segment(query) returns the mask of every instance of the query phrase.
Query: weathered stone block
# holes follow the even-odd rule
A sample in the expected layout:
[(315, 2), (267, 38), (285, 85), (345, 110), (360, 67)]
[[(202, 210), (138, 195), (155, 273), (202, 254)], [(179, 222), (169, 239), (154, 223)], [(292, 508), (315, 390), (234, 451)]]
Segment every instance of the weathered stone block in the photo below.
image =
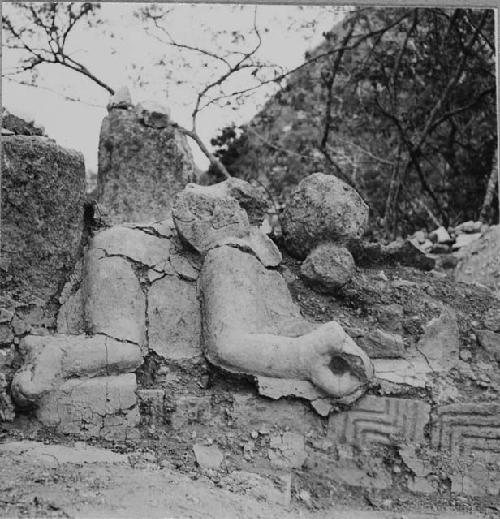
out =
[(86, 279), (84, 287), (86, 327), (90, 333), (102, 333), (117, 339), (133, 342), (142, 346), (145, 339), (145, 297), (138, 280), (129, 262), (121, 257), (103, 257), (95, 250), (91, 250), (87, 256), (86, 267)]
[(103, 121), (100, 134), (98, 160), (98, 198), (113, 224), (128, 221), (143, 221), (159, 220), (168, 216), (171, 209), (173, 196), (189, 182), (194, 181), (196, 169), (184, 135), (170, 125), (164, 128), (153, 128), (144, 124), (139, 113), (135, 109), (127, 110), (112, 109)]
[(432, 434), (432, 444), (434, 448), (448, 452), (455, 458), (470, 456), (487, 461), (495, 460), (500, 461), (500, 403), (474, 403), (463, 403), (451, 404), (438, 407), (436, 416), (433, 421)]
[(43, 137), (14, 136), (2, 140), (2, 233), (0, 261), (3, 272), (0, 278), (0, 293), (16, 293), (16, 300), (30, 299), (35, 295), (45, 303), (60, 290), (62, 284), (73, 267), (80, 243), (83, 229), (83, 207), (85, 192), (85, 170), (83, 157), (80, 153), (65, 149)]
[(403, 445), (407, 443), (421, 443), (424, 439), (424, 429), (429, 420), (430, 406), (425, 402), (413, 399), (390, 398), (366, 395), (350, 410), (330, 416), (328, 428), (328, 438), (335, 442), (352, 444), (361, 447), (368, 447), (373, 444), (396, 445)]
[(99, 377), (88, 379), (70, 379), (60, 386), (57, 390), (47, 393), (42, 399), (36, 412), (37, 417), (44, 426), (53, 427), (59, 432), (65, 434), (75, 434), (82, 438), (123, 439), (136, 435), (134, 429), (139, 423), (140, 418), (136, 398), (136, 378), (134, 373), (108, 377)]
[(149, 348), (169, 360), (176, 360), (192, 358), (201, 355), (200, 338), (200, 309), (195, 284), (181, 280), (175, 276), (167, 276), (159, 280), (155, 281), (149, 291), (148, 306), (149, 332)]

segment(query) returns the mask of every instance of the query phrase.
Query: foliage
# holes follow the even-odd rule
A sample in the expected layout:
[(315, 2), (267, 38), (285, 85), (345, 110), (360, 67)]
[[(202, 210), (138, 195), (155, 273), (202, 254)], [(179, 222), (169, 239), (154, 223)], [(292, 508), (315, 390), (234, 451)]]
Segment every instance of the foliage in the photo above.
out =
[(306, 58), (305, 66), (291, 76), (287, 84), (241, 132), (224, 132), (213, 141), (218, 147), (218, 154), (231, 174), (263, 182), (277, 196), (286, 195), (297, 181), (318, 169), (338, 175), (356, 187), (368, 202), (376, 222), (382, 223), (389, 234), (409, 231), (422, 226), (446, 225), (462, 220), (478, 218), (492, 168), (497, 136), (495, 100), (494, 32), (493, 10), (378, 8), (358, 9), (325, 36), (325, 42)]

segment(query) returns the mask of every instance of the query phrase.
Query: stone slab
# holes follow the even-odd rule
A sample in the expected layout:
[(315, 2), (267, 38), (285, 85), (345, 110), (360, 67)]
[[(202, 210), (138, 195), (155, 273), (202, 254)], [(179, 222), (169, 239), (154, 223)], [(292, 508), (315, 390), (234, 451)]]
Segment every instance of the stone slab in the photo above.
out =
[(173, 276), (167, 276), (156, 281), (149, 290), (148, 303), (149, 337), (149, 347), (159, 355), (169, 360), (190, 359), (201, 355), (200, 336), (200, 306), (197, 297), (196, 285)]
[(375, 444), (392, 445), (403, 445), (409, 443), (421, 443), (424, 439), (424, 429), (429, 420), (430, 406), (425, 402), (414, 399), (404, 399), (366, 395), (349, 411), (330, 415), (328, 427), (328, 438), (338, 443), (347, 443), (364, 448)]
[(470, 402), (445, 405), (438, 407), (432, 426), (432, 444), (435, 449), (448, 452), (453, 457), (457, 459), (465, 456), (488, 461), (500, 461), (500, 402), (489, 403)]

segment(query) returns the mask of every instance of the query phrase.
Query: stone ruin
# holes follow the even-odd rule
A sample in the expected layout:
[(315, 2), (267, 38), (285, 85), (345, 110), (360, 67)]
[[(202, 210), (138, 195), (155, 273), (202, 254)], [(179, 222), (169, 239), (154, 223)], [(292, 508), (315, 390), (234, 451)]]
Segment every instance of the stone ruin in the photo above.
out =
[[(477, 399), (464, 379), (478, 373), (463, 359), (457, 313), (448, 305), (436, 305), (437, 315), (426, 323), (416, 343), (403, 338), (401, 304), (380, 306), (382, 328), (367, 330), (306, 318), (291, 290), (294, 284), (279, 247), (260, 228), (267, 203), (256, 187), (236, 178), (208, 187), (190, 183), (195, 167), (184, 142), (171, 126), (167, 112), (149, 104), (134, 108), (123, 90), (111, 102), (101, 131), (97, 201), (107, 212), (107, 223), (84, 228), (84, 168), (82, 155), (64, 149), (43, 136), (6, 134), (3, 146), (0, 420), (13, 421), (16, 414), (31, 416), (48, 430), (84, 439), (140, 442), (141, 436), (165, 430), (179, 450), (189, 445), (201, 470), (216, 473), (235, 485), (266, 474), (278, 479), (280, 502), (289, 502), (291, 479), (305, 476), (320, 487), (363, 488), (376, 493), (397, 488), (421, 496), (446, 493), (498, 497), (500, 493), (500, 413), (498, 364), (500, 348), (500, 305), (494, 306), (485, 318), (483, 334), (488, 391)], [(357, 277), (357, 267), (399, 264), (430, 270), (435, 263), (409, 242), (397, 247), (364, 243), (361, 238), (368, 219), (368, 208), (354, 190), (334, 176), (317, 173), (301, 181), (282, 217), (282, 249), (300, 261), (300, 276), (318, 293), (337, 294)], [(396, 279), (390, 283), (395, 290), (417, 287), (414, 282)]]

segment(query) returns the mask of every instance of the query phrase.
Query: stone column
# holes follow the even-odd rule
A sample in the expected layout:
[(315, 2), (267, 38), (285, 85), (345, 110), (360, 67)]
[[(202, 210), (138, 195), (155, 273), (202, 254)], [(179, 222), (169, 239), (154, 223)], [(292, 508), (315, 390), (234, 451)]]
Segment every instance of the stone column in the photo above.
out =
[(165, 219), (170, 215), (173, 196), (188, 183), (194, 181), (196, 168), (185, 136), (172, 126), (167, 110), (156, 103), (148, 102), (135, 106), (131, 104), (129, 96), (120, 90), (108, 106), (108, 114), (102, 122), (99, 145), (97, 198), (110, 223), (141, 222)]

